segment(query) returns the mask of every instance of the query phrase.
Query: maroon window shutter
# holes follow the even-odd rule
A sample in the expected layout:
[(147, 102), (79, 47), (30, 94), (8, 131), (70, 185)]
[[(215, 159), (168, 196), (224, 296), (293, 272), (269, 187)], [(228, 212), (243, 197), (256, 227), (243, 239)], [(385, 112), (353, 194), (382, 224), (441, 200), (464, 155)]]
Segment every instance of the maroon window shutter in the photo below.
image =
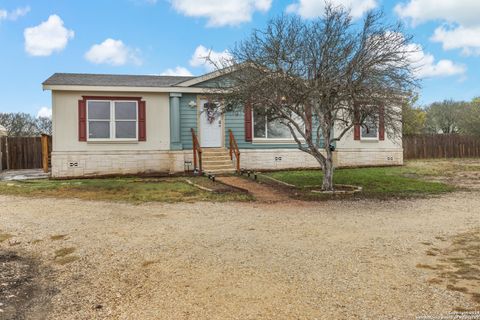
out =
[(360, 118), (359, 110), (357, 105), (355, 105), (354, 110), (354, 140), (360, 140), (361, 131)]
[(385, 140), (385, 129), (384, 112), (384, 106), (380, 106), (379, 109), (379, 140)]
[(87, 132), (86, 128), (87, 124), (86, 113), (86, 101), (84, 100), (79, 100), (78, 103), (78, 123), (79, 141), (87, 141), (87, 136), (86, 132)]
[(139, 101), (138, 108), (138, 128), (139, 132), (138, 133), (138, 140), (141, 141), (146, 141), (146, 102), (144, 101)]
[(252, 132), (252, 108), (250, 103), (246, 103), (248, 104), (245, 104), (244, 112), (245, 134), (245, 141), (250, 142), (252, 142), (253, 135)]

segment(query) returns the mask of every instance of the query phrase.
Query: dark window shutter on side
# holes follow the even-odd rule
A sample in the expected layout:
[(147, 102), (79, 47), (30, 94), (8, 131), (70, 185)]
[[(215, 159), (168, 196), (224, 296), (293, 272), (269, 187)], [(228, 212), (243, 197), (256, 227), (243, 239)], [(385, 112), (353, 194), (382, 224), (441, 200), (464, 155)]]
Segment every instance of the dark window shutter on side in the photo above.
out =
[(384, 112), (384, 106), (380, 106), (379, 109), (379, 140), (385, 140), (385, 129)]
[(361, 129), (360, 120), (360, 116), (359, 111), (357, 106), (355, 106), (354, 109), (354, 140), (360, 140)]
[(252, 108), (250, 103), (247, 103), (244, 108), (244, 114), (245, 134), (245, 141), (248, 142), (252, 142), (253, 138), (252, 129)]
[(146, 102), (144, 101), (139, 101), (138, 106), (138, 140), (141, 141), (146, 141)]
[(86, 101), (84, 100), (79, 100), (78, 103), (78, 127), (79, 141), (87, 141), (87, 132), (86, 128), (87, 124), (86, 113)]

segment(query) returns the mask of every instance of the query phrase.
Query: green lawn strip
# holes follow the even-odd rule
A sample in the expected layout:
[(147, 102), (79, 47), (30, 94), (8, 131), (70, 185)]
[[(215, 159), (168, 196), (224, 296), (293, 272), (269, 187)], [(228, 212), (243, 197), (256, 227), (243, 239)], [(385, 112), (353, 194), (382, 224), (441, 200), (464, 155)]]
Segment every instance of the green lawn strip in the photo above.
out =
[[(244, 194), (231, 192), (208, 192), (197, 188), (188, 184), (181, 178), (164, 178), (160, 179), (148, 178), (111, 178), (107, 179), (85, 179), (63, 180), (36, 180), (9, 182), (0, 182), (0, 194), (27, 196), (70, 198), (76, 198), (94, 200), (124, 201), (133, 203), (154, 202), (174, 202), (185, 201), (189, 202), (198, 201), (246, 201), (250, 200), (249, 196)], [(193, 177), (192, 180), (201, 183), (207, 178), (199, 177)]]
[[(427, 181), (421, 177), (425, 174), (422, 174), (418, 171), (403, 167), (377, 167), (373, 168), (337, 169), (334, 174), (334, 183), (361, 186), (363, 189), (362, 194), (366, 196), (383, 197), (389, 197), (393, 196), (397, 197), (412, 196), (443, 193), (453, 191), (454, 187), (443, 183)], [(320, 170), (300, 170), (298, 171), (285, 171), (268, 173), (271, 177), (294, 185), (301, 188), (308, 186), (316, 185), (321, 186), (323, 174)], [(415, 174), (415, 177), (410, 176)]]

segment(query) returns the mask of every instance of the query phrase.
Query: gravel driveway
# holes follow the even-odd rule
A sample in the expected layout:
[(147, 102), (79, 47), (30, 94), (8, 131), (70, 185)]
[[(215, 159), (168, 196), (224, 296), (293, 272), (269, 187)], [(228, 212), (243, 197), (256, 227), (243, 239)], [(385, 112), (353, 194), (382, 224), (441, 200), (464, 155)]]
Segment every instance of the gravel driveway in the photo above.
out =
[[(453, 193), (439, 198), (392, 202), (358, 201), (310, 203), (296, 202), (276, 204), (232, 203), (161, 204), (134, 205), (76, 200), (34, 199), (0, 196), (0, 231), (14, 236), (0, 244), (0, 249), (12, 250), (39, 263), (35, 282), (48, 319), (413, 319), (417, 316), (445, 314), (454, 310), (469, 310), (480, 307), (465, 293), (445, 289), (445, 284), (429, 282), (433, 271), (416, 266), (434, 258), (425, 254), (427, 246), (441, 246), (456, 234), (480, 228), (480, 192)], [(39, 315), (32, 311), (25, 314), (26, 319), (38, 319)], [(8, 299), (0, 303), (8, 305)]]

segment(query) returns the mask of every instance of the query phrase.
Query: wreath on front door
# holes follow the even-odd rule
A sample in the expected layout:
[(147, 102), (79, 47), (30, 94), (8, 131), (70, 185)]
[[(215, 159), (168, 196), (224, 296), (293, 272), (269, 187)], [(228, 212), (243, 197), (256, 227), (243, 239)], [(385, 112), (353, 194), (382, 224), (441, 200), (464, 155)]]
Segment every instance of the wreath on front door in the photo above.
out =
[(218, 108), (216, 104), (212, 102), (208, 102), (204, 104), (204, 106), (203, 111), (206, 112), (207, 121), (211, 124), (214, 122), (218, 115)]

